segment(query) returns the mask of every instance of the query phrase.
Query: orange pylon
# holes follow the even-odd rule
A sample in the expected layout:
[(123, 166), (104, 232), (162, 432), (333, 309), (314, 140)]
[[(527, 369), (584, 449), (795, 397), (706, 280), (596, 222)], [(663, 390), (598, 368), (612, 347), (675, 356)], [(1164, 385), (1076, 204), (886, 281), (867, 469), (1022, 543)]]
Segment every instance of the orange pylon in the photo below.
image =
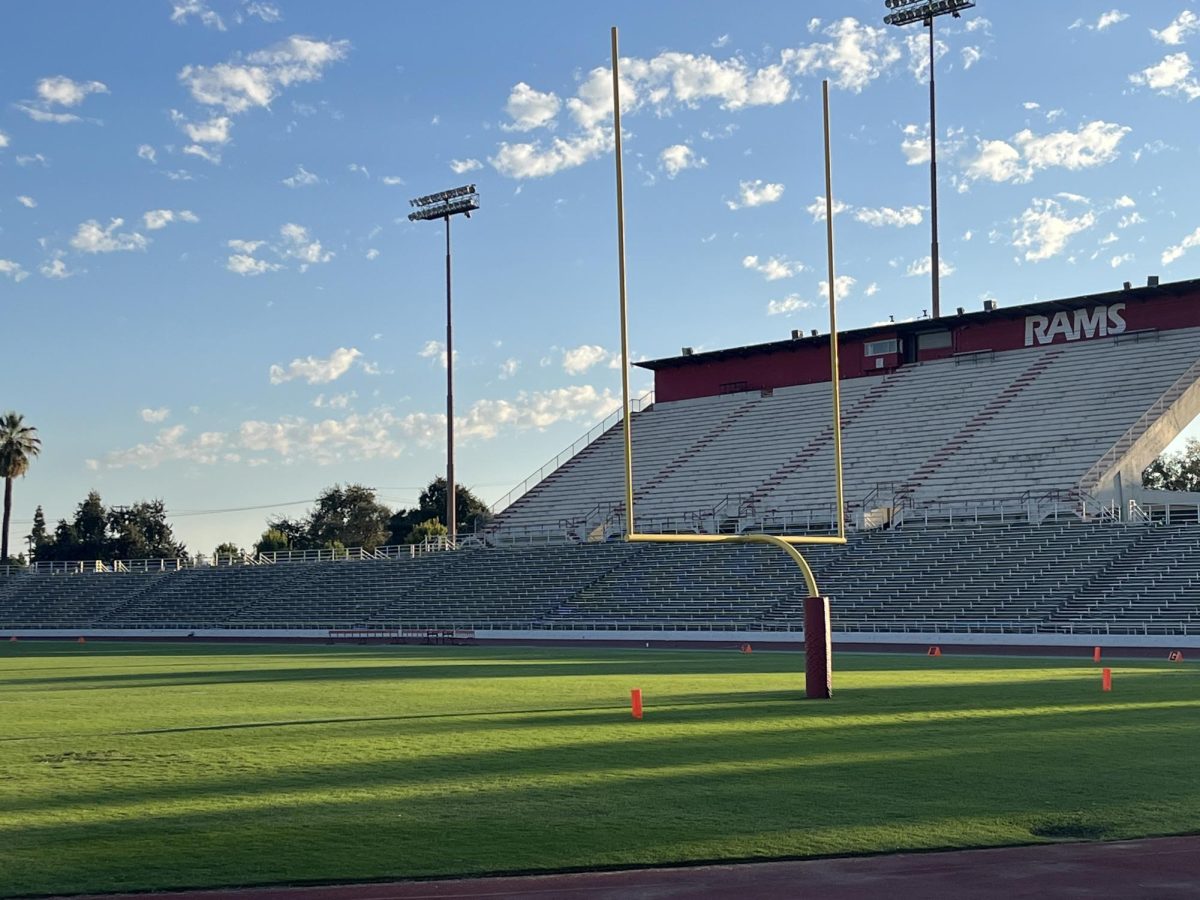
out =
[(84, 644), (86, 643), (86, 639), (82, 636), (77, 639), (77, 643), (80, 644)]
[(1184, 657), (1183, 656), (1182, 651), (1176, 650), (1172, 650), (1168, 656), (1168, 660), (1172, 662), (1182, 662)]
[(641, 689), (631, 689), (631, 700), (632, 714), (633, 718), (639, 720), (643, 718), (642, 694)]
[(1107, 692), (1112, 690), (1112, 681), (1111, 668), (1104, 668), (1102, 671), (1102, 691)]
[(942, 654), (939, 646), (930, 646), (926, 654), (930, 657), (940, 657)]
[(1095, 646), (1093, 652), (1093, 661), (1098, 664), (1101, 660), (1101, 646)]

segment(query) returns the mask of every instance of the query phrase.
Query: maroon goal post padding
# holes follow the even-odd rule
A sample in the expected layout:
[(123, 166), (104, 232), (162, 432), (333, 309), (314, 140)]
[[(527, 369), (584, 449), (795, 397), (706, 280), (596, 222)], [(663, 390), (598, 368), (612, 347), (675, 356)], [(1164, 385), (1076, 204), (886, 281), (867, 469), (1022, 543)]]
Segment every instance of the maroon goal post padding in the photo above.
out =
[(804, 600), (804, 640), (806, 659), (806, 696), (810, 699), (830, 699), (832, 695), (832, 663), (829, 601), (828, 597), (810, 596)]

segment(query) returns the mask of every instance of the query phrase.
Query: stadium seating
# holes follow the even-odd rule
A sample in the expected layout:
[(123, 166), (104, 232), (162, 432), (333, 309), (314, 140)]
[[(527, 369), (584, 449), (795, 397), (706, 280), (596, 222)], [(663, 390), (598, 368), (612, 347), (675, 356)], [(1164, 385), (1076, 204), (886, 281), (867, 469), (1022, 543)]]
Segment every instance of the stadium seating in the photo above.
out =
[[(774, 548), (755, 545), (665, 545), (612, 542), (478, 549), (385, 560), (294, 563), (265, 566), (206, 567), (154, 573), (26, 574), (0, 578), (0, 629), (67, 628), (412, 628), (662, 630), (798, 630), (804, 583), (794, 563)], [(847, 547), (815, 547), (806, 552), (823, 590), (833, 598), (833, 626), (840, 631), (968, 631), (1006, 633), (1200, 633), (1200, 527), (1063, 521), (1039, 525), (985, 524), (890, 529), (853, 534)]]
[[(980, 498), (1095, 487), (1085, 482), (1096, 462), (1131, 430), (1154, 403), (1172, 391), (1197, 362), (1200, 328), (1122, 336), (1069, 347), (1053, 346), (1000, 353), (985, 352), (908, 366), (887, 374), (843, 381), (842, 397), (846, 500), (859, 510), (882, 484), (914, 506), (950, 498)], [(759, 529), (766, 523), (805, 525), (814, 509), (833, 507), (828, 384), (777, 388), (767, 396), (754, 392), (656, 404), (633, 417), (635, 505), (640, 531)], [(598, 537), (617, 533), (622, 503), (622, 443), (619, 423), (499, 514), (491, 536), (500, 541), (539, 532)]]

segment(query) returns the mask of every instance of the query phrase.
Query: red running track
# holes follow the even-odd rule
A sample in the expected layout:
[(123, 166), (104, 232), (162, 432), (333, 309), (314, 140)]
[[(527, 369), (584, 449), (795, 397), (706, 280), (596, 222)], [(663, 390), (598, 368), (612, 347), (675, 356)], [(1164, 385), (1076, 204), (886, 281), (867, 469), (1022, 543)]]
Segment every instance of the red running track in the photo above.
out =
[(416, 900), (423, 898), (551, 898), (569, 900), (671, 900), (675, 898), (819, 898), (823, 900), (872, 900), (890, 897), (929, 900), (1048, 898), (1087, 898), (1093, 900), (1200, 897), (1200, 835), (1106, 843), (1070, 843), (996, 849), (762, 863), (490, 878), (327, 886), (254, 888), (173, 893), (108, 895), (104, 900), (147, 900), (154, 897), (178, 900)]

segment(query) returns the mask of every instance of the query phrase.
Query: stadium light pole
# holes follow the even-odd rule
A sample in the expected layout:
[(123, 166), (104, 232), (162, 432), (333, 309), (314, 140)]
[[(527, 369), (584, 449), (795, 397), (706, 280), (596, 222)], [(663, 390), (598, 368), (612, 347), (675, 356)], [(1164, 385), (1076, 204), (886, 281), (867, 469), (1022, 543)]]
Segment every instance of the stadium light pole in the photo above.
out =
[(446, 243), (445, 265), (446, 269), (446, 320), (447, 428), (446, 525), (451, 547), (456, 546), (457, 525), (456, 504), (456, 485), (454, 467), (454, 404), (453, 381), (453, 345), (450, 224), (452, 215), (463, 214), (469, 219), (471, 212), (479, 208), (479, 199), (474, 183), (410, 200), (410, 205), (415, 208), (408, 216), (409, 221), (444, 220)]
[(896, 11), (884, 17), (883, 23), (901, 27), (920, 21), (929, 31), (930, 58), (929, 62), (930, 130), (931, 232), (932, 314), (935, 319), (940, 317), (940, 259), (938, 233), (938, 214), (936, 148), (937, 131), (936, 127), (935, 56), (934, 21), (936, 17), (948, 14), (956, 18), (961, 17), (961, 11), (976, 6), (972, 0), (885, 0), (886, 8)]

